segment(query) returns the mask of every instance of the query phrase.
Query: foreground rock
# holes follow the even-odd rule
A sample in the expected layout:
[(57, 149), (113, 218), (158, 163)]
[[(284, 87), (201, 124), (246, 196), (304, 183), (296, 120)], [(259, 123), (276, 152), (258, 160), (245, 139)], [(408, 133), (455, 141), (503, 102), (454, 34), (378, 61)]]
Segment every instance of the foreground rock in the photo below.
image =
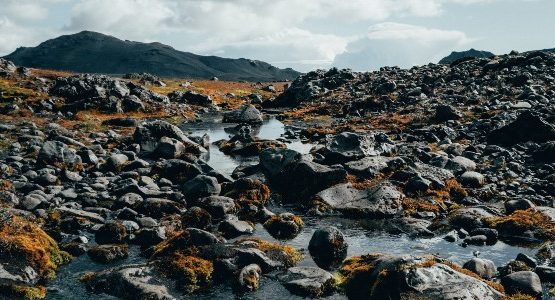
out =
[(340, 271), (341, 281), (347, 295), (351, 299), (382, 299), (386, 298), (401, 299), (469, 299), (503, 299), (502, 289), (491, 282), (485, 281), (462, 273), (460, 267), (430, 258), (401, 257), (378, 254), (372, 254), (364, 256), (348, 258), (344, 263)]

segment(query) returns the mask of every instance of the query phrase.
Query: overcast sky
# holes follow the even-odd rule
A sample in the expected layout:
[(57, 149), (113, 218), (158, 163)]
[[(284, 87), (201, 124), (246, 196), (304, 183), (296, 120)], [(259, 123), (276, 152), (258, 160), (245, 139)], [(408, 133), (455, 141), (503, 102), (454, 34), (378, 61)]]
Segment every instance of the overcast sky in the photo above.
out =
[(555, 0), (40, 0), (0, 0), (0, 55), (8, 54), (20, 46), (34, 46), (45, 40), (61, 35), (90, 30), (112, 35), (124, 39), (147, 42), (157, 41), (170, 45), (179, 50), (236, 58), (241, 57), (263, 60), (280, 67), (292, 67), (300, 71), (335, 66), (362, 70), (373, 69), (386, 65), (408, 66), (435, 62), (452, 51), (473, 48), (491, 51), (498, 54), (516, 50), (520, 51), (555, 47)]

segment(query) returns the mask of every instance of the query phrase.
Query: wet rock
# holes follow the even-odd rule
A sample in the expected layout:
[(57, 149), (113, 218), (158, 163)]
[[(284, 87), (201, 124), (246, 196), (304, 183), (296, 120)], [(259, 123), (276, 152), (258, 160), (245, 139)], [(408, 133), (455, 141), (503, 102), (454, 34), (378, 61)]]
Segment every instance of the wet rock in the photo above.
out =
[(471, 271), (477, 274), (482, 278), (489, 279), (495, 277), (497, 273), (497, 270), (493, 262), (493, 261), (485, 259), (478, 258), (474, 258), (464, 263), (463, 268)]
[(251, 264), (242, 268), (239, 274), (238, 281), (238, 286), (240, 290), (245, 291), (252, 291), (257, 290), (260, 284), (260, 276), (262, 272), (261, 268), (255, 264)]
[(129, 265), (106, 270), (93, 274), (86, 282), (87, 290), (97, 293), (105, 293), (117, 297), (125, 299), (142, 299), (165, 300), (170, 300), (175, 298), (170, 294), (165, 286), (158, 280), (159, 276), (154, 272), (154, 268), (149, 265), (141, 264), (143, 265)]
[(224, 114), (223, 123), (242, 123), (255, 124), (259, 124), (263, 121), (261, 112), (255, 107), (251, 104), (246, 104), (237, 110), (229, 112)]
[(198, 175), (190, 180), (184, 183), (181, 189), (185, 196), (191, 199), (196, 199), (220, 194), (221, 190), (221, 187), (216, 178), (204, 175)]
[(299, 296), (304, 297), (318, 298), (329, 294), (333, 291), (335, 282), (333, 275), (326, 271), (315, 267), (294, 267), (288, 269), (286, 274), (280, 276), (280, 280), (284, 282), (284, 286), (292, 293)]
[(346, 215), (358, 217), (365, 217), (378, 218), (391, 217), (398, 214), (402, 211), (401, 201), (405, 196), (400, 192), (389, 182), (383, 182), (375, 186), (364, 190), (355, 189), (350, 183), (337, 185), (322, 191), (316, 195), (316, 199), (327, 207), (340, 212)]
[(343, 168), (334, 166), (330, 167), (306, 160), (302, 160), (286, 165), (280, 175), (273, 178), (272, 182), (275, 186), (283, 195), (287, 199), (293, 201), (303, 201), (315, 194), (335, 184), (345, 180), (347, 173)]
[[(381, 299), (385, 298), (404, 299), (502, 299), (504, 295), (481, 280), (461, 273), (457, 269), (437, 260), (426, 258), (418, 258), (407, 256), (402, 257), (377, 254), (370, 254), (345, 260), (339, 273), (348, 297), (352, 299)], [(425, 261), (425, 264), (418, 264)]]
[(538, 142), (545, 142), (555, 140), (555, 128), (539, 116), (535, 115), (530, 112), (522, 112), (515, 121), (505, 126), (490, 132), (488, 136), (488, 142), (494, 144), (509, 146), (529, 141)]
[(108, 263), (123, 259), (128, 257), (129, 253), (128, 246), (124, 244), (122, 245), (117, 245), (108, 244), (102, 245), (95, 246), (89, 249), (87, 253), (91, 259), (97, 262), (104, 263)]
[(540, 278), (542, 282), (553, 283), (555, 283), (555, 267), (545, 266), (537, 266), (534, 271)]
[(98, 228), (98, 229), (95, 233), (95, 239), (98, 244), (118, 244), (124, 242), (128, 235), (126, 228), (121, 223), (115, 222), (111, 222), (106, 224), (105, 224)]
[(207, 210), (214, 218), (222, 218), (226, 215), (236, 213), (237, 209), (235, 202), (232, 198), (227, 197), (223, 196), (209, 196), (199, 200), (199, 205), (203, 208)]
[(199, 207), (195, 206), (186, 211), (182, 216), (181, 221), (183, 227), (189, 227), (201, 229), (207, 229), (212, 223), (212, 217), (210, 213), (204, 209)]
[(530, 200), (524, 199), (513, 199), (515, 200), (510, 200), (506, 202), (505, 203), (505, 209), (508, 215), (509, 214), (510, 214), (517, 210), (527, 210), (527, 209), (535, 207), (535, 206)]
[(335, 227), (329, 226), (328, 227), (320, 228), (315, 231), (312, 236), (308, 248), (310, 253), (317, 265), (325, 269), (329, 269), (330, 267), (339, 265), (342, 260), (346, 257), (347, 253), (348, 245), (342, 232)]
[(250, 223), (246, 221), (242, 221), (232, 217), (230, 217), (219, 224), (218, 230), (222, 233), (225, 238), (232, 238), (244, 235), (252, 234), (254, 231), (254, 226)]
[(155, 227), (151, 228), (143, 228), (133, 233), (134, 237), (132, 241), (135, 245), (136, 244), (143, 246), (150, 246), (158, 244), (166, 239), (166, 231), (164, 227)]
[(298, 235), (304, 226), (304, 223), (300, 217), (295, 215), (291, 213), (281, 213), (281, 214), (270, 217), (263, 225), (266, 230), (275, 238), (280, 239), (290, 239)]
[(507, 293), (507, 294), (511, 295), (519, 293), (530, 295), (536, 297), (542, 296), (542, 289), (541, 282), (539, 276), (535, 273), (531, 271), (518, 271), (520, 272), (515, 272), (501, 278), (501, 283), (504, 287)]
[(293, 150), (280, 148), (268, 148), (270, 149), (265, 149), (259, 154), (260, 160), (260, 164), (264, 170), (271, 178), (276, 176), (283, 172), (284, 168), (288, 165), (298, 161), (302, 158), (301, 154)]
[(160, 218), (166, 215), (177, 214), (181, 213), (181, 205), (174, 201), (162, 198), (147, 198), (136, 207), (137, 212), (141, 213), (148, 216), (155, 218)]

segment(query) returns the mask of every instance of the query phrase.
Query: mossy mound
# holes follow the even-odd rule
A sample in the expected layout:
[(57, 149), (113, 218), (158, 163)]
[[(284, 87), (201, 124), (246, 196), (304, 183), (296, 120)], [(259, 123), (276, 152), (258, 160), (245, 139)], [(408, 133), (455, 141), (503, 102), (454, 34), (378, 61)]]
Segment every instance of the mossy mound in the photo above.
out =
[(177, 285), (179, 289), (187, 293), (192, 293), (200, 289), (208, 287), (212, 281), (212, 276), (214, 269), (212, 262), (198, 257), (185, 255), (180, 253), (176, 253), (161, 261), (162, 265), (161, 267), (169, 267), (169, 275), (177, 281)]
[[(40, 299), (45, 297), (45, 290), (41, 285), (55, 277), (55, 272), (59, 266), (69, 261), (72, 257), (67, 253), (60, 250), (57, 243), (37, 225), (24, 219), (7, 214), (2, 214), (0, 221), (0, 262), (14, 268), (11, 272), (20, 273), (18, 272), (28, 273), (23, 270), (30, 266), (36, 273), (36, 278), (29, 278), (28, 282), (22, 287), (16, 282), (12, 285), (3, 286), (0, 290), (0, 294), (13, 295), (19, 295), (25, 299)], [(35, 287), (30, 285), (38, 285)]]
[(264, 228), (274, 237), (278, 239), (288, 239), (293, 238), (298, 235), (304, 226), (304, 223), (300, 217), (290, 213), (284, 213), (277, 215), (273, 216), (269, 219), (263, 224)]
[(513, 238), (525, 237), (530, 237), (529, 233), (533, 233), (533, 238), (540, 240), (548, 240), (552, 241), (555, 240), (555, 223), (550, 217), (535, 209), (532, 208), (527, 210), (517, 210), (508, 216), (487, 218), (483, 220), (487, 226), (498, 230), (501, 236)]
[(267, 256), (271, 259), (281, 262), (287, 267), (291, 267), (296, 265), (304, 256), (301, 252), (294, 248), (290, 246), (271, 242), (263, 240), (259, 238), (246, 238), (239, 240), (235, 243), (240, 246), (245, 245), (256, 248), (262, 251)]

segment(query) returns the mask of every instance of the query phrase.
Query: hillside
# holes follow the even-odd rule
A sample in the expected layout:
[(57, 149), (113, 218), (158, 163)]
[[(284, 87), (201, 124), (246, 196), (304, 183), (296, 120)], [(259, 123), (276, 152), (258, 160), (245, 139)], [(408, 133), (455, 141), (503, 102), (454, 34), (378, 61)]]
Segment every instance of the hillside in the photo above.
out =
[(124, 41), (111, 36), (89, 31), (82, 32), (70, 35), (65, 35), (46, 41), (35, 47), (22, 47), (5, 57), (18, 65), (29, 67), (51, 69), (84, 73), (124, 74), (145, 72), (166, 77), (196, 78), (205, 79), (216, 77), (226, 80), (268, 81), (293, 79), (301, 74), (291, 69), (280, 69), (261, 61), (245, 59), (231, 59), (212, 56), (203, 56), (177, 50), (169, 46), (159, 43), (145, 43), (130, 41)]
[(489, 58), (494, 56), (494, 54), (490, 52), (486, 51), (482, 51), (473, 49), (470, 49), (470, 50), (458, 52), (454, 51), (449, 55), (445, 57), (439, 61), (439, 64), (450, 64), (458, 60), (466, 58)]

